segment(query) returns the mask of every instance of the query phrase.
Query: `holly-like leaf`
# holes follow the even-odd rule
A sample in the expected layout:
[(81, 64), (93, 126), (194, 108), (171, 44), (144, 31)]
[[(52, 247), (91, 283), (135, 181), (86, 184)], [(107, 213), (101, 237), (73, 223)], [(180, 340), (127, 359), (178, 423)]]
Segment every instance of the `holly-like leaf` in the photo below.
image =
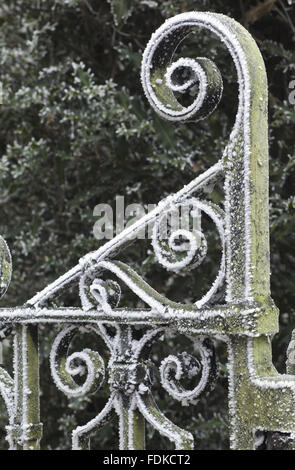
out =
[(113, 15), (116, 26), (120, 26), (129, 18), (132, 13), (134, 6), (134, 0), (133, 1), (129, 0), (108, 0), (111, 6), (111, 10)]

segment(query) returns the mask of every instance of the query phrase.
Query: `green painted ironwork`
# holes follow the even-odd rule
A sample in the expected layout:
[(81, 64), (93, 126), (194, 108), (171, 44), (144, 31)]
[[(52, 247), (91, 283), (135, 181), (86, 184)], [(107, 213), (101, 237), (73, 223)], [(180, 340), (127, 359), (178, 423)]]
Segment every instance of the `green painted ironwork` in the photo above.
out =
[[(167, 329), (185, 335), (192, 341), (192, 350), (199, 349), (200, 361), (186, 353), (169, 356), (163, 360), (160, 368), (161, 386), (175, 399), (187, 405), (195, 403), (202, 394), (208, 393), (216, 376), (215, 354), (211, 338), (226, 342), (228, 350), (229, 390), (228, 397), (231, 427), (231, 449), (256, 449), (268, 434), (279, 433), (286, 447), (293, 449), (295, 428), (295, 338), (291, 341), (288, 351), (287, 374), (279, 374), (272, 365), (271, 338), (278, 330), (278, 312), (270, 296), (268, 209), (267, 81), (263, 60), (255, 42), (246, 30), (232, 19), (216, 13), (192, 12), (179, 15), (167, 21), (154, 33), (143, 55), (142, 82), (147, 99), (160, 116), (170, 120), (203, 119), (215, 110), (222, 95), (222, 77), (215, 64), (207, 58), (183, 58), (173, 62), (173, 55), (179, 43), (194, 30), (200, 35), (207, 29), (225, 44), (236, 66), (239, 88), (239, 104), (235, 123), (227, 146), (216, 164), (179, 191), (160, 202), (155, 209), (94, 252), (88, 254), (73, 268), (32, 298), (22, 307), (11, 309), (0, 308), (1, 338), (14, 334), (14, 371), (11, 377), (4, 368), (0, 368), (0, 392), (8, 410), (7, 438), (11, 449), (39, 449), (42, 432), (39, 404), (38, 325), (45, 324), (62, 326), (52, 346), (50, 361), (52, 377), (58, 388), (70, 397), (98, 392), (107, 375), (111, 395), (103, 410), (88, 423), (73, 430), (73, 449), (89, 449), (92, 434), (99, 431), (110, 419), (117, 417), (120, 434), (120, 449), (143, 449), (145, 445), (145, 420), (172, 442), (179, 449), (194, 449), (193, 435), (167, 419), (157, 406), (152, 395), (150, 348)], [(210, 219), (216, 228), (222, 249), (219, 272), (207, 293), (190, 305), (171, 301), (156, 291), (131, 268), (117, 259), (121, 250), (131, 243), (142, 229), (153, 224), (153, 247), (158, 262), (168, 270), (177, 273), (185, 272), (194, 277), (194, 270), (206, 258), (207, 244), (201, 225), (202, 214)], [(188, 208), (191, 214), (197, 214), (197, 227), (170, 231), (168, 240), (161, 237), (161, 223), (168, 214), (182, 207)], [(75, 336), (81, 334), (81, 327), (84, 332), (92, 332), (104, 341), (110, 359), (106, 365), (98, 352), (87, 349), (69, 354), (69, 347)], [(50, 301), (73, 284), (79, 285), (81, 308), (50, 308)], [(11, 257), (6, 243), (0, 238), (0, 295), (4, 295), (11, 278)], [(148, 307), (141, 309), (131, 309), (120, 306), (120, 283), (129, 287)], [(223, 181), (225, 198), (223, 208), (206, 199), (204, 188)], [(198, 83), (198, 92), (191, 105), (184, 107), (176, 96)], [(199, 378), (192, 390), (184, 389), (182, 378)], [(87, 371), (85, 380), (82, 384), (74, 379), (82, 369)], [(103, 274), (110, 274), (118, 280), (101, 280)], [(223, 300), (219, 294), (223, 288), (225, 293)]]

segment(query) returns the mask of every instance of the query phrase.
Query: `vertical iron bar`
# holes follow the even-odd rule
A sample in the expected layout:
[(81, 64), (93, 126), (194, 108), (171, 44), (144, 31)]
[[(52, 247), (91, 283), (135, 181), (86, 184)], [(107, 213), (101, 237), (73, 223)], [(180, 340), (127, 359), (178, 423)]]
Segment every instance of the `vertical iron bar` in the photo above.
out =
[(36, 450), (40, 449), (40, 441), (42, 434), (42, 426), (40, 422), (39, 387), (39, 368), (38, 345), (38, 327), (34, 325), (26, 326), (16, 326), (16, 333), (14, 347), (14, 366), (15, 388), (15, 420), (13, 428), (13, 437), (15, 448), (21, 450)]
[[(133, 398), (122, 393), (120, 403), (122, 416), (119, 423), (120, 427), (121, 444), (122, 448), (121, 450), (145, 450), (145, 420), (141, 414), (134, 406)], [(120, 342), (122, 358), (125, 356), (127, 361), (132, 359), (131, 345), (132, 343), (132, 330), (131, 326), (125, 326), (121, 326)]]
[(123, 406), (122, 415), (122, 423), (121, 436), (124, 436), (122, 444), (125, 446), (122, 450), (145, 450), (145, 421), (143, 417), (139, 411), (131, 409), (133, 404), (122, 401)]

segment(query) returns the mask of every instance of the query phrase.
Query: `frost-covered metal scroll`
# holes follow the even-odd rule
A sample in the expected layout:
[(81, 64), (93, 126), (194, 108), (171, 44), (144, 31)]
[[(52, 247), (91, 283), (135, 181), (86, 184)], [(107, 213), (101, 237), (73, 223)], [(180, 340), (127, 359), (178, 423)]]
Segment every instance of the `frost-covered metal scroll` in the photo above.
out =
[[(177, 449), (194, 449), (193, 435), (180, 427), (182, 423), (173, 423), (158, 409), (152, 394), (153, 387), (160, 386), (174, 399), (185, 405), (195, 404), (201, 395), (209, 392), (215, 380), (217, 371), (213, 339), (224, 341), (228, 346), (230, 434), (232, 449), (255, 449), (277, 432), (291, 449), (295, 430), (295, 413), (294, 338), (289, 346), (288, 375), (279, 375), (272, 364), (271, 339), (278, 329), (278, 312), (270, 296), (269, 277), (267, 96), (267, 83), (263, 60), (255, 42), (246, 30), (232, 19), (216, 13), (192, 12), (179, 15), (166, 21), (153, 35), (143, 55), (141, 78), (145, 94), (152, 107), (161, 117), (172, 121), (205, 119), (216, 109), (223, 94), (222, 75), (213, 61), (203, 57), (173, 59), (176, 48), (193, 31), (200, 35), (206, 31), (216, 36), (228, 49), (237, 70), (239, 90), (237, 115), (227, 146), (214, 165), (176, 193), (159, 202), (157, 207), (97, 250), (84, 256), (77, 265), (33, 297), (21, 308), (0, 310), (3, 338), (14, 332), (14, 372), (12, 378), (4, 369), (0, 369), (0, 391), (8, 411), (7, 437), (11, 448), (38, 449), (42, 431), (39, 415), (38, 323), (61, 325), (50, 354), (51, 373), (56, 386), (70, 398), (91, 393), (98, 393), (101, 386), (108, 382), (109, 397), (103, 409), (90, 421), (72, 430), (73, 449), (89, 449), (91, 435), (113, 418), (118, 420), (120, 449), (142, 449), (145, 445), (144, 426), (145, 420), (173, 443)], [(221, 252), (217, 274), (207, 292), (190, 304), (172, 301), (159, 293), (119, 258), (119, 252), (135, 240), (135, 235), (153, 224), (152, 246), (157, 262), (170, 272), (195, 276), (197, 267), (200, 273), (208, 248), (206, 233), (202, 230), (204, 217), (215, 227)], [(158, 372), (159, 382), (153, 382), (153, 366), (150, 355), (153, 344), (169, 330), (187, 337), (191, 343), (191, 351), (169, 355), (163, 359)], [(81, 308), (54, 308), (49, 303), (74, 283), (80, 291)], [(11, 261), (6, 243), (0, 237), (0, 295), (4, 294), (10, 281)], [(70, 352), (74, 337), (93, 333), (108, 352), (87, 350)], [(197, 222), (184, 228), (169, 227), (166, 238), (162, 236), (163, 224), (169, 215), (181, 208), (186, 208), (189, 220)], [(121, 299), (121, 286), (129, 287), (146, 308), (125, 308)], [(218, 182), (222, 182), (225, 194), (223, 204), (215, 205), (205, 195)], [(192, 88), (198, 90), (192, 102), (186, 107), (177, 96)]]

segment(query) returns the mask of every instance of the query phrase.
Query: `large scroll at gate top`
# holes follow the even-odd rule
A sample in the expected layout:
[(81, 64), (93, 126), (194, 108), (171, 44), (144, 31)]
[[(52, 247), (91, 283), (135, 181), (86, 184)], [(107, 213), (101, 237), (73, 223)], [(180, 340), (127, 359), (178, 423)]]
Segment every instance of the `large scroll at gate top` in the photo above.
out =
[[(172, 423), (158, 408), (152, 396), (150, 348), (167, 329), (187, 336), (199, 351), (200, 360), (187, 353), (170, 355), (162, 361), (160, 368), (161, 386), (175, 399), (187, 405), (196, 403), (201, 395), (209, 392), (217, 373), (212, 338), (224, 340), (228, 346), (230, 434), (232, 449), (252, 449), (273, 433), (281, 433), (286, 446), (292, 447), (295, 424), (295, 379), (293, 375), (279, 375), (271, 363), (271, 338), (278, 328), (278, 313), (270, 297), (269, 278), (267, 94), (267, 85), (264, 64), (256, 43), (245, 29), (232, 19), (220, 14), (193, 12), (179, 15), (166, 21), (153, 35), (144, 52), (141, 77), (145, 95), (159, 116), (172, 121), (205, 119), (217, 107), (222, 95), (222, 77), (214, 62), (204, 57), (172, 59), (177, 46), (193, 31), (200, 35), (206, 30), (218, 37), (228, 49), (237, 70), (239, 91), (237, 116), (228, 143), (218, 162), (178, 192), (161, 201), (155, 209), (94, 252), (88, 254), (73, 268), (32, 298), (21, 308), (0, 310), (3, 337), (14, 333), (14, 377), (1, 368), (0, 391), (7, 407), (9, 418), (7, 433), (11, 449), (39, 449), (42, 430), (39, 415), (38, 324), (63, 324), (54, 342), (50, 356), (52, 377), (58, 388), (71, 398), (95, 392), (108, 379), (110, 394), (106, 406), (89, 422), (73, 430), (73, 449), (89, 449), (92, 434), (99, 431), (112, 417), (117, 418), (120, 435), (120, 449), (142, 449), (145, 445), (145, 420), (174, 443), (177, 449), (194, 449), (193, 435), (181, 428), (181, 423)], [(218, 272), (209, 290), (192, 304), (174, 302), (157, 292), (129, 266), (120, 261), (119, 251), (132, 242), (139, 231), (153, 223), (152, 244), (157, 261), (168, 270), (180, 274), (184, 272), (194, 276), (198, 266), (198, 283), (207, 248), (206, 235), (202, 230), (202, 216), (210, 219), (217, 232), (222, 250)], [(103, 339), (110, 358), (107, 364), (98, 352), (87, 349), (69, 354), (72, 339), (81, 333), (81, 326)], [(162, 222), (170, 212), (185, 206), (198, 219), (197, 228), (171, 228), (167, 238), (162, 238)], [(49, 303), (65, 289), (76, 283), (80, 293), (81, 308), (53, 308)], [(1, 238), (1, 295), (9, 284), (11, 268), (10, 254), (5, 242)], [(140, 309), (125, 308), (120, 302), (121, 285), (129, 287), (147, 307)], [(223, 181), (225, 199), (220, 207), (205, 198), (206, 188)], [(178, 96), (192, 87), (198, 86), (198, 92), (191, 104), (184, 106)], [(183, 385), (186, 377), (197, 379), (194, 387), (188, 389)], [(83, 368), (87, 373), (84, 382), (75, 380)], [(293, 350), (291, 342), (288, 369), (292, 371)]]

